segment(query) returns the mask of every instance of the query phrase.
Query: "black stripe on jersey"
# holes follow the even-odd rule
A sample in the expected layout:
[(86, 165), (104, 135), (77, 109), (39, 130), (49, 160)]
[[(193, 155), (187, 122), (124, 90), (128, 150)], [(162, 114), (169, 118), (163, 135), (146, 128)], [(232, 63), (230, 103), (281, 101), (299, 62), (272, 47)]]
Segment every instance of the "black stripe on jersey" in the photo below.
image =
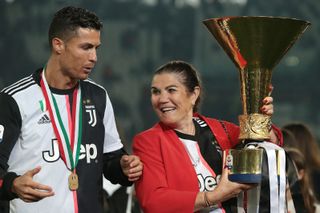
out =
[(33, 81), (33, 80), (32, 76), (27, 76), (29, 77), (24, 78), (13, 84), (5, 88), (0, 92), (3, 92), (9, 94), (10, 94), (10, 92), (28, 83)]

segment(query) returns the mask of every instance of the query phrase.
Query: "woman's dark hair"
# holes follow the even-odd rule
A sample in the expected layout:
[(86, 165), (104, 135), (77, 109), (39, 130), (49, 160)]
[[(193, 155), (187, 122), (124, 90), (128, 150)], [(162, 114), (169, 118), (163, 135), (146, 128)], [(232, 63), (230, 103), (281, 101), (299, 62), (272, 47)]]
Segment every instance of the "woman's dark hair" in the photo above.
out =
[[(171, 61), (161, 66), (155, 71), (154, 75), (165, 73), (174, 73), (180, 76), (181, 78), (181, 82), (187, 89), (190, 93), (194, 91), (195, 87), (197, 87), (197, 86), (201, 88), (201, 83), (199, 75), (199, 72), (190, 64), (186, 62), (178, 60), (174, 60), (176, 61)], [(201, 92), (200, 90), (200, 94), (196, 101), (194, 106), (193, 109), (194, 112), (197, 112), (200, 104), (201, 98)]]
[[(282, 127), (283, 130), (286, 130), (291, 132), (294, 136), (296, 141), (297, 141), (296, 146), (293, 145), (292, 147), (297, 148), (303, 155), (305, 159), (307, 168), (306, 171), (307, 174), (310, 179), (310, 184), (309, 184), (314, 192), (315, 192), (313, 196), (317, 198), (315, 199), (320, 199), (319, 196), (319, 188), (317, 184), (316, 184), (318, 180), (316, 175), (319, 171), (320, 165), (320, 153), (318, 144), (316, 138), (313, 134), (311, 130), (306, 124), (302, 123), (289, 123)], [(286, 143), (285, 140), (284, 143)]]
[(291, 123), (282, 127), (282, 129), (289, 130), (294, 136), (297, 141), (297, 145), (296, 148), (297, 148), (302, 152), (305, 157), (308, 164), (311, 168), (320, 168), (320, 153), (318, 144), (315, 137), (312, 132), (308, 126), (302, 123)]
[(299, 146), (297, 139), (296, 140), (295, 136), (290, 130), (286, 129), (282, 128), (284, 129), (281, 129), (281, 130), (283, 137), (284, 145), (283, 143), (284, 148), (298, 148)]
[(300, 150), (296, 148), (285, 148), (286, 152), (289, 156), (296, 166), (299, 173), (302, 170), (304, 170), (304, 174), (301, 178), (301, 192), (303, 196), (304, 203), (308, 213), (314, 213), (315, 211), (315, 206), (316, 200), (313, 194), (313, 192), (310, 177), (309, 175), (307, 163), (304, 156)]
[(87, 10), (83, 8), (79, 8), (70, 6), (63, 8), (55, 13), (49, 28), (48, 37), (50, 47), (52, 47), (52, 42), (51, 44), (53, 38), (57, 37), (63, 40), (66, 40), (76, 35), (78, 28), (88, 28), (100, 31), (103, 27), (102, 23), (99, 19), (94, 13)]

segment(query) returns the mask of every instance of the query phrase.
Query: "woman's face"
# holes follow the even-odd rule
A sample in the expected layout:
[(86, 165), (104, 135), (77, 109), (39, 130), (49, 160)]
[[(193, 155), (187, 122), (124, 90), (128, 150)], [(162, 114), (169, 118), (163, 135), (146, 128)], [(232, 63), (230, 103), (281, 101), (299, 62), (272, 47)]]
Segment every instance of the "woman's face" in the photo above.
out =
[(190, 93), (187, 89), (181, 82), (181, 76), (175, 73), (165, 73), (157, 74), (153, 78), (151, 88), (151, 100), (153, 108), (155, 111), (161, 122), (173, 128), (178, 128), (183, 126), (187, 124), (192, 121), (193, 111), (193, 107), (196, 101), (199, 94), (199, 88), (196, 87), (195, 91)]

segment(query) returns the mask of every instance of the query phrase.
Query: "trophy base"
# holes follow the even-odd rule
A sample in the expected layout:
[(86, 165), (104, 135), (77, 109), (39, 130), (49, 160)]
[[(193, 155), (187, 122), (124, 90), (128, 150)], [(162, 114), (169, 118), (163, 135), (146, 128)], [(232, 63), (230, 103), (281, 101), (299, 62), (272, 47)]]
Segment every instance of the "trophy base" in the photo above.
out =
[(262, 175), (260, 174), (229, 174), (228, 179), (231, 181), (240, 183), (244, 183), (248, 184), (249, 183), (253, 183), (251, 184), (257, 183), (257, 184), (261, 182), (262, 178)]
[(245, 147), (241, 149), (231, 149), (227, 151), (226, 160), (226, 165), (230, 171), (228, 176), (230, 181), (242, 183), (260, 183), (262, 176), (262, 162), (264, 158), (264, 149), (253, 146)]

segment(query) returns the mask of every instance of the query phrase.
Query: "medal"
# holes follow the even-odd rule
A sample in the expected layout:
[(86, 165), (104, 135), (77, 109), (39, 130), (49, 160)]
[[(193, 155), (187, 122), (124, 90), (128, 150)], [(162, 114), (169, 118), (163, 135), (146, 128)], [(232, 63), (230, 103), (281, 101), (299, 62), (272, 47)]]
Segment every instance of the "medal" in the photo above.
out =
[[(82, 132), (82, 109), (81, 88), (79, 83), (78, 88), (75, 88), (73, 94), (72, 115), (71, 111), (67, 106), (68, 115), (69, 125), (66, 125), (63, 121), (58, 104), (54, 96), (51, 92), (48, 84), (45, 78), (45, 68), (42, 73), (42, 77), (40, 82), (41, 88), (45, 99), (45, 103), (47, 107), (55, 135), (57, 138), (61, 158), (64, 162), (67, 168), (71, 173), (68, 180), (69, 189), (73, 191), (77, 190), (79, 186), (78, 177), (75, 171), (76, 166), (78, 162), (80, 153), (80, 148)], [(70, 126), (69, 131), (64, 126)], [(69, 102), (67, 97), (67, 105), (68, 107)]]
[(78, 177), (76, 173), (71, 173), (69, 176), (68, 181), (69, 185), (69, 189), (72, 191), (73, 191), (77, 190), (79, 186)]

